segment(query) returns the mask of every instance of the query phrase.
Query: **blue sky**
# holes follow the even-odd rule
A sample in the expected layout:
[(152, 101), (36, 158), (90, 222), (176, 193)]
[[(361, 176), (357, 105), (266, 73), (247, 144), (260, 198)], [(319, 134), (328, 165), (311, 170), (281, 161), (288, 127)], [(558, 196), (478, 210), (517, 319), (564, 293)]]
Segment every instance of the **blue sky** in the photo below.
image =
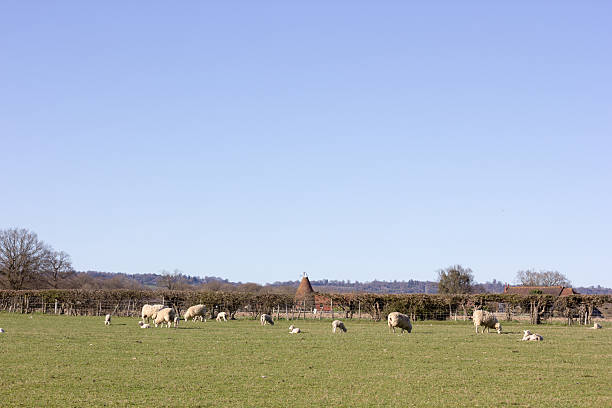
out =
[(76, 269), (139, 273), (178, 269), (189, 275), (221, 276), (236, 281), (270, 282), (297, 278), (305, 270), (313, 279), (368, 280), (434, 280), (437, 270), (456, 263), (473, 269), (477, 282), (495, 279), (512, 283), (518, 269), (558, 269), (577, 285), (612, 285), (612, 182), (612, 6), (606, 2), (515, 2), (511, 5), (486, 2), (439, 2), (435, 4), (348, 2), (310, 2), (301, 6), (284, 2), (236, 2), (216, 5), (107, 2), (3, 2), (0, 6), (0, 171), (3, 176), (0, 203), (0, 228), (23, 227), (36, 231), (41, 239), (71, 255)]

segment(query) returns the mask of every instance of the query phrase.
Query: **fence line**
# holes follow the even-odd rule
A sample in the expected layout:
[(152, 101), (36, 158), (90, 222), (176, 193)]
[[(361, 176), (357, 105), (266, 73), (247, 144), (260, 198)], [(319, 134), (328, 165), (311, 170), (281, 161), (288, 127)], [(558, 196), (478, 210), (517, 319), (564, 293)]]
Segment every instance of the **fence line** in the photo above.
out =
[(256, 318), (263, 313), (269, 313), (277, 319), (333, 319), (337, 317), (344, 319), (365, 319), (382, 320), (391, 310), (408, 314), (414, 320), (468, 320), (474, 308), (481, 307), (496, 313), (500, 320), (513, 320), (527, 318), (533, 323), (560, 318), (568, 324), (592, 324), (592, 318), (598, 316), (597, 306), (612, 302), (612, 295), (575, 295), (559, 298), (546, 295), (511, 295), (489, 294), (465, 295), (429, 295), (419, 294), (397, 295), (362, 294), (316, 294), (316, 298), (297, 302), (289, 295), (224, 292), (100, 290), (46, 290), (20, 291), (0, 290), (0, 311), (19, 313), (33, 313), (99, 316), (109, 313), (118, 316), (139, 317), (142, 305), (160, 303), (173, 308), (181, 315), (189, 306), (200, 303), (206, 305), (210, 317), (214, 317), (220, 311), (228, 312), (232, 318)]

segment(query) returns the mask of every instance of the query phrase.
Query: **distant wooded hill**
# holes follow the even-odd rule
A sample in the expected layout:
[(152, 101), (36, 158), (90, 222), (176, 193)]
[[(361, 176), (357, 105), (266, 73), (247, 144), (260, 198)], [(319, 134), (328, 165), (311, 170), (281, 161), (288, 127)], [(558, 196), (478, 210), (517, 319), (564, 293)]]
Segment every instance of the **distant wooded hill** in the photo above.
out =
[[(201, 277), (178, 274), (166, 275), (153, 273), (141, 274), (132, 274), (92, 271), (76, 273), (82, 276), (82, 282), (94, 286), (105, 286), (122, 287), (142, 287), (147, 288), (166, 287), (170, 284), (176, 285), (176, 289), (246, 290), (259, 291), (287, 292), (292, 288), (298, 288), (299, 280), (289, 281), (279, 281), (263, 285), (251, 283), (233, 282), (220, 277), (210, 276)], [(415, 293), (436, 294), (438, 289), (437, 282), (412, 280), (404, 281), (382, 281), (376, 280), (368, 282), (320, 279), (322, 280), (311, 280), (311, 284), (316, 292), (339, 293), (357, 292), (389, 294)], [(474, 286), (474, 293), (503, 293), (505, 283), (495, 280), (490, 282), (478, 283)], [(576, 291), (582, 294), (612, 294), (612, 289), (599, 286), (573, 287)]]

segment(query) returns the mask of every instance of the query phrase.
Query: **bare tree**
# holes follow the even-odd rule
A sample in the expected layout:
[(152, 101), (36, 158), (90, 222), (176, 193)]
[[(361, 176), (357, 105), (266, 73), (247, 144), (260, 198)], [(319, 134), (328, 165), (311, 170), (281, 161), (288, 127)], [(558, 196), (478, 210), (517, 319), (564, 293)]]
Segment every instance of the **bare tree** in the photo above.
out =
[(75, 273), (71, 263), (70, 257), (65, 251), (55, 251), (51, 250), (47, 255), (46, 270), (47, 279), (50, 286), (54, 288), (58, 288), (61, 282), (73, 276)]
[(162, 276), (157, 280), (157, 286), (163, 287), (172, 290), (178, 290), (185, 289), (187, 285), (184, 276), (180, 270), (176, 269), (171, 273), (166, 270), (162, 270), (161, 273)]
[(0, 230), (0, 275), (6, 282), (10, 289), (22, 289), (27, 282), (41, 279), (44, 268), (48, 258), (49, 248), (41, 241), (39, 241), (37, 235), (33, 232), (23, 229), (15, 229)]
[(572, 285), (568, 278), (559, 272), (551, 270), (538, 272), (532, 269), (528, 270), (522, 270), (517, 272), (516, 278), (516, 282), (524, 286), (564, 286), (568, 287)]
[(471, 268), (464, 268), (460, 265), (454, 265), (438, 271), (438, 292), (442, 294), (444, 293), (453, 294), (460, 294), (471, 293), (473, 289), (473, 276)]

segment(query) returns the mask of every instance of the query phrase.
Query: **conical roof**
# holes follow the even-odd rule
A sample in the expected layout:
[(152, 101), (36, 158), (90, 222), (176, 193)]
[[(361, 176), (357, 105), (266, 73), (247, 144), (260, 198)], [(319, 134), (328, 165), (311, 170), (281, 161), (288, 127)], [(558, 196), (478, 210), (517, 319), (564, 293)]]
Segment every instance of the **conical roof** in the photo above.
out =
[(295, 295), (295, 301), (299, 303), (306, 301), (307, 305), (314, 303), (314, 293), (315, 293), (307, 276), (304, 274), (299, 285)]

